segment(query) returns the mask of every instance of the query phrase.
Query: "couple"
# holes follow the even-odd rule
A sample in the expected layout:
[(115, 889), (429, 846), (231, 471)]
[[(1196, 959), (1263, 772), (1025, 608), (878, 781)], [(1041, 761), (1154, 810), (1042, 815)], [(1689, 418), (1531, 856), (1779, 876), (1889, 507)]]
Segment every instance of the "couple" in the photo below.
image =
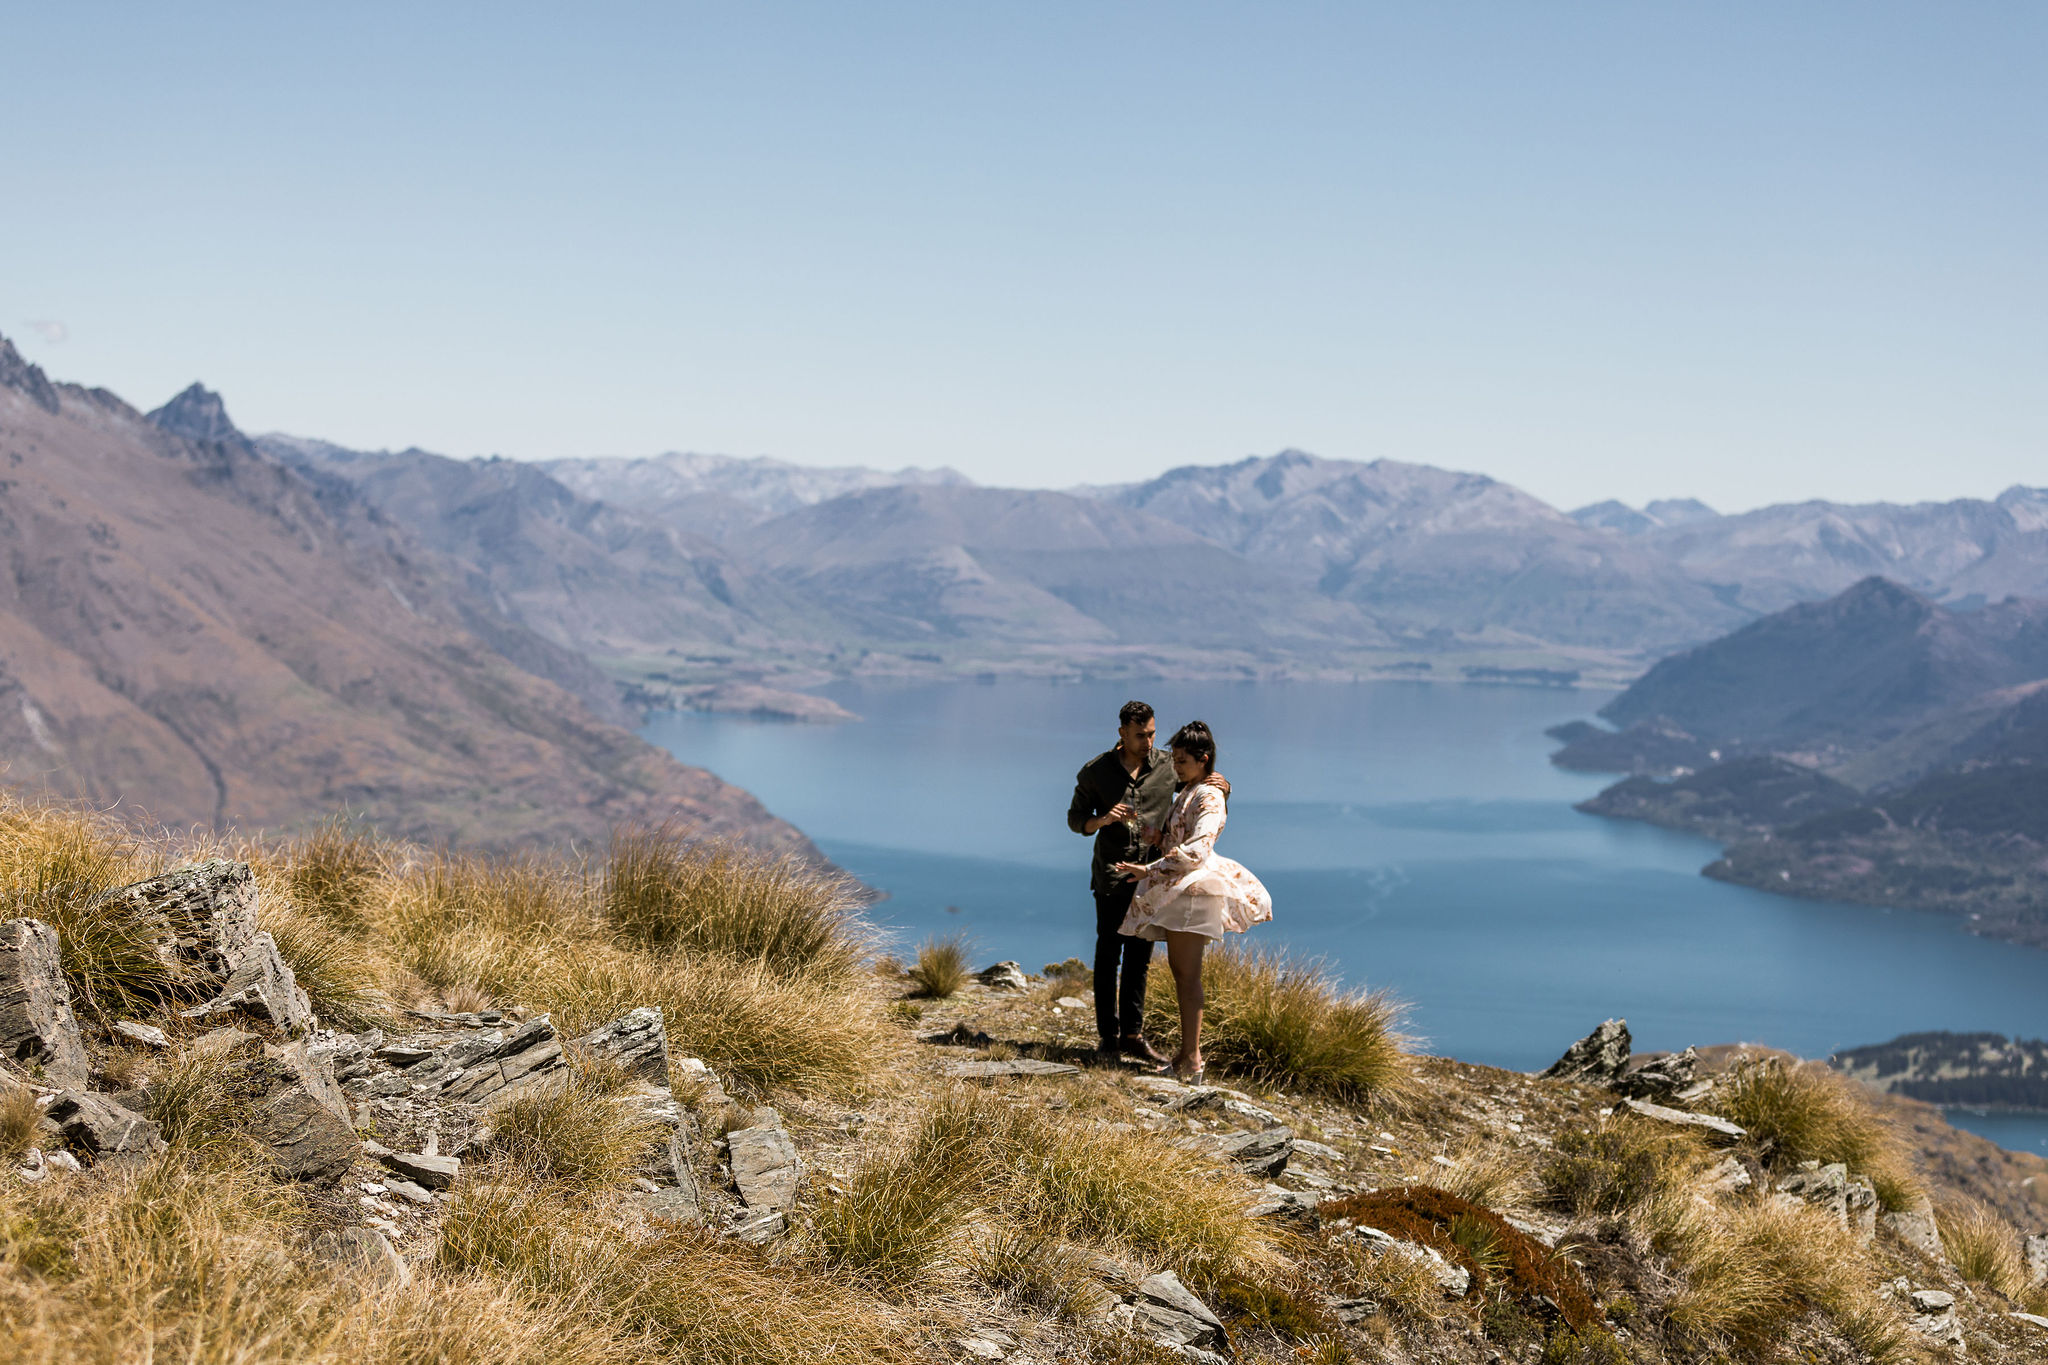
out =
[(1213, 851), (1224, 824), (1230, 783), (1215, 771), (1216, 743), (1206, 724), (1192, 720), (1173, 735), (1168, 753), (1154, 747), (1157, 729), (1153, 707), (1134, 699), (1120, 708), (1118, 744), (1081, 768), (1068, 814), (1070, 830), (1095, 837), (1091, 883), (1098, 912), (1094, 988), (1101, 1051), (1108, 1058), (1129, 1056), (1159, 1068), (1168, 1063), (1142, 1036), (1142, 1014), (1152, 943), (1165, 940), (1179, 1006), (1181, 1046), (1171, 1065), (1176, 1075), (1200, 1084), (1204, 1068), (1200, 1045), (1203, 1003), (1202, 958), (1208, 942), (1271, 918), (1271, 898), (1261, 883), (1241, 865)]

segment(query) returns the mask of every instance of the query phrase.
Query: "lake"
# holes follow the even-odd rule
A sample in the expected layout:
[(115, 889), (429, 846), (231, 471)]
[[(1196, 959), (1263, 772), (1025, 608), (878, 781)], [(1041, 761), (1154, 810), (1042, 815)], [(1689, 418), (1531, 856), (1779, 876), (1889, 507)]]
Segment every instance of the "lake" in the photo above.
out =
[[(1387, 989), (1410, 1005), (1409, 1026), (1432, 1051), (1516, 1070), (1540, 1069), (1605, 1017), (1626, 1017), (1640, 1051), (1746, 1040), (1813, 1056), (1931, 1028), (2048, 1037), (2048, 953), (1970, 936), (1944, 916), (1785, 899), (1699, 877), (1716, 845), (1654, 827), (1581, 815), (1570, 808), (1612, 779), (1551, 768), (1545, 727), (1591, 714), (1611, 693), (1395, 682), (1065, 684), (1002, 680), (986, 684), (836, 685), (818, 690), (865, 719), (837, 726), (796, 725), (686, 712), (655, 715), (641, 733), (677, 756), (750, 790), (854, 875), (888, 895), (873, 912), (906, 952), (929, 934), (965, 933), (978, 963), (1013, 957), (1028, 968), (1093, 952), (1087, 842), (1063, 823), (1076, 769), (1115, 741), (1116, 709), (1131, 694), (1157, 707), (1162, 737), (1187, 718), (1209, 722), (1234, 792), (1220, 849), (1257, 872), (1275, 897), (1275, 920), (1250, 938), (1329, 959), (1350, 985)], [(2048, 1154), (2048, 1116), (1952, 1114), (1953, 1120), (2009, 1146)]]

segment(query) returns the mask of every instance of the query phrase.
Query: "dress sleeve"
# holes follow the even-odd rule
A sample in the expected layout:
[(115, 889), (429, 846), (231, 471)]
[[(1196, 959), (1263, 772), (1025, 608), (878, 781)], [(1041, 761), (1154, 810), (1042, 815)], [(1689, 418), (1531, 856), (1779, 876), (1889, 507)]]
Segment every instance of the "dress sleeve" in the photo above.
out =
[(1225, 823), (1225, 806), (1223, 798), (1214, 788), (1204, 787), (1197, 791), (1193, 827), (1185, 841), (1168, 849), (1148, 867), (1152, 870), (1173, 873), (1191, 871), (1208, 856)]

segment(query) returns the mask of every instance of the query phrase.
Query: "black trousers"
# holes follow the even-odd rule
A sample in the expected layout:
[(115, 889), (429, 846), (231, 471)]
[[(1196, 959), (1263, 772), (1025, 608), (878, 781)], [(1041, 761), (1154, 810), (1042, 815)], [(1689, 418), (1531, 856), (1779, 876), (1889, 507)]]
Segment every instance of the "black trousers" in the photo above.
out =
[(1118, 880), (1105, 890), (1096, 890), (1097, 935), (1094, 962), (1094, 990), (1099, 1036), (1106, 1043), (1140, 1035), (1147, 976), (1153, 945), (1150, 940), (1122, 935), (1118, 930), (1131, 905), (1137, 883), (1131, 880)]

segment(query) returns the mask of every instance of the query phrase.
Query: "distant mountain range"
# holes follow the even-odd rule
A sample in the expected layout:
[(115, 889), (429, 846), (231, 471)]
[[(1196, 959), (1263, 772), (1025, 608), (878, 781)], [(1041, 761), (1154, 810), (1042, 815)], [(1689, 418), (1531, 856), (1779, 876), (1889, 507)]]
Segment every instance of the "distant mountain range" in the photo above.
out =
[(629, 733), (615, 687), (582, 658), (526, 629), (466, 583), (463, 566), (421, 544), (336, 477), (312, 477), (261, 452), (235, 429), (218, 397), (195, 385), (147, 417), (107, 391), (53, 383), (0, 338), (0, 519), (10, 564), (0, 580), (0, 756), (7, 785), (92, 800), (164, 824), (292, 828), (345, 809), (401, 836), (474, 845), (601, 838), (612, 823), (677, 821), (775, 848), (810, 850), (805, 839), (742, 792), (653, 748)]
[[(1713, 638), (1793, 601), (1829, 596), (1878, 564), (1935, 597), (1975, 606), (1993, 583), (2048, 596), (2047, 493), (2015, 488), (1995, 503), (1853, 508), (1814, 503), (1725, 518), (1694, 500), (1658, 502), (1639, 512), (1609, 502), (1568, 515), (1492, 478), (1385, 460), (1357, 464), (1288, 451), (1223, 466), (1179, 468), (1142, 483), (1055, 492), (977, 487), (952, 470), (815, 469), (769, 460), (700, 455), (553, 460), (491, 475), (491, 497), (531, 500), (533, 510), (482, 515), (476, 495), (417, 497), (418, 491), (458, 486), (448, 466), (493, 467), (414, 451), (369, 455), (299, 438), (264, 436), (263, 450), (349, 478), (390, 515), (502, 581), (511, 557), (537, 567), (546, 557), (523, 529), (537, 519), (574, 525), (579, 539), (606, 546), (665, 531), (673, 538), (652, 578), (615, 587), (640, 601), (684, 561), (726, 607), (671, 621), (615, 620), (596, 572), (577, 571), (579, 602), (566, 619), (533, 601), (519, 608), (548, 637), (604, 657), (659, 650), (842, 671), (874, 652), (951, 666), (1045, 668), (1065, 649), (1069, 665), (1176, 671), (1193, 656), (1250, 671), (1284, 660), (1370, 673), (1396, 656), (1463, 657), (1480, 666), (1574, 664), (1622, 676), (1673, 647)], [(1211, 607), (1196, 621), (1181, 606), (1192, 583)], [(521, 542), (517, 553), (478, 538), (492, 529)], [(534, 580), (531, 592), (570, 592)]]
[(1824, 602), (1793, 606), (1715, 641), (1666, 657), (1602, 711), (1619, 732), (1579, 723), (1552, 731), (1566, 743), (1553, 760), (1566, 767), (1636, 773), (1580, 805), (1583, 811), (1693, 831), (1730, 844), (1706, 875), (1775, 891), (1824, 899), (1965, 913), (1982, 932), (2048, 946), (2048, 601), (2011, 598), (1971, 612), (1945, 608), (1887, 580), (1873, 577)]

